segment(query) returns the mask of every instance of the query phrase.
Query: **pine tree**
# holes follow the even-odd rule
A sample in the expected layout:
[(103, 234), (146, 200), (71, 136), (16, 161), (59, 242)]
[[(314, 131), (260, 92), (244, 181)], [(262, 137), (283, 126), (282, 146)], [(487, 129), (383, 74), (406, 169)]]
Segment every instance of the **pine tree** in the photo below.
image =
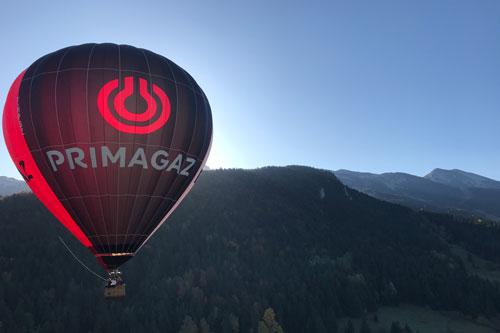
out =
[(355, 333), (355, 329), (352, 321), (350, 320), (348, 320), (348, 321), (345, 328), (345, 333)]
[(199, 333), (210, 333), (210, 327), (205, 318), (203, 318), (200, 320), (199, 327)]
[(404, 332), (405, 333), (413, 333), (413, 332), (407, 323), (406, 325), (405, 323)]
[(275, 317), (276, 317), (274, 310), (271, 308), (269, 308), (264, 311), (264, 315), (263, 316), (262, 321), (259, 321), (258, 328), (258, 332), (261, 333), (283, 333), (283, 331), (281, 327), (278, 322), (277, 322)]
[(198, 333), (198, 328), (196, 324), (190, 316), (186, 316), (181, 327), (179, 331), (179, 333)]
[(363, 320), (361, 327), (359, 332), (362, 333), (370, 333), (372, 332), (371, 329), (368, 324), (366, 320)]
[(392, 322), (391, 327), (390, 333), (404, 333), (402, 327), (401, 329), (400, 323), (396, 321), (397, 322)]

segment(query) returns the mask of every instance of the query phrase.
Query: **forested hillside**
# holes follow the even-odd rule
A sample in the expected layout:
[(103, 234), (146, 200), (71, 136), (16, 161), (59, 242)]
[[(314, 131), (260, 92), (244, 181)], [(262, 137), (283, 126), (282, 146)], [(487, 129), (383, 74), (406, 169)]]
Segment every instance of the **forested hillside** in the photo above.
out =
[(377, 200), (342, 185), (331, 172), (304, 167), (277, 167), (252, 170), (205, 170), (187, 199), (137, 256), (123, 267), (128, 297), (119, 301), (106, 301), (102, 295), (102, 282), (84, 270), (65, 249), (58, 239), (61, 235), (73, 250), (95, 270), (99, 270), (93, 259), (51, 216), (32, 195), (22, 194), (0, 199), (0, 330), (7, 332), (37, 331), (46, 332), (279, 332), (280, 328), (286, 332), (345, 332), (339, 318), (365, 317), (382, 306), (409, 303), (441, 310), (457, 310), (473, 319), (477, 316), (494, 317), (500, 312), (500, 285), (494, 280), (477, 274), (469, 268), (470, 264), (457, 250), (485, 259), (494, 267), (500, 264), (500, 230), (494, 225), (423, 212), (417, 213), (407, 208)]

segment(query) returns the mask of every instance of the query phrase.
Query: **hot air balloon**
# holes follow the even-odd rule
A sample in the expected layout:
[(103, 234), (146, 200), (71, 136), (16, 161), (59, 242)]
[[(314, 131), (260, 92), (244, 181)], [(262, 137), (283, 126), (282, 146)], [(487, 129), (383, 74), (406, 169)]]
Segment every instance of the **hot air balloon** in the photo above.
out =
[(119, 267), (134, 256), (177, 207), (192, 187), (203, 168), (209, 153), (212, 136), (212, 120), (210, 107), (204, 92), (187, 72), (168, 59), (145, 49), (107, 43), (71, 46), (43, 56), (19, 75), (10, 88), (3, 112), (3, 131), (7, 147), (13, 161), (33, 192), (47, 208), (82, 244), (90, 250), (108, 273), (112, 286), (121, 285), (122, 290), (106, 288), (107, 296), (124, 296)]

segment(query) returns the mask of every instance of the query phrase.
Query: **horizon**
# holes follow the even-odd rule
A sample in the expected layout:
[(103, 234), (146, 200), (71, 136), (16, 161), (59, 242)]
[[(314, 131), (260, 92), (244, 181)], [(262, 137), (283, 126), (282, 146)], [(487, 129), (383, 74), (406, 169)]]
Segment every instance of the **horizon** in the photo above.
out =
[[(150, 24), (129, 26), (127, 20), (136, 16), (135, 6), (122, 6), (116, 11), (116, 3), (88, 2), (85, 6), (56, 1), (49, 4), (26, 1), (5, 3), (1, 14), (1, 28), (11, 33), (0, 36), (3, 45), (9, 45), (12, 51), (1, 53), (0, 102), (2, 106), (12, 81), (26, 67), (43, 55), (69, 45), (109, 41), (142, 47), (167, 57), (188, 71), (204, 90), (211, 104), (214, 122), (214, 141), (207, 165), (211, 168), (240, 168), (249, 169), (267, 166), (303, 165), (330, 170), (344, 169), (375, 173), (400, 172), (422, 176), (436, 168), (464, 170), (493, 179), (500, 179), (500, 143), (496, 135), (500, 117), (500, 97), (497, 92), (500, 85), (500, 37), (499, 2), (452, 1), (408, 3), (384, 1), (362, 5), (358, 3), (301, 4), (284, 2), (256, 5), (221, 2), (215, 5), (152, 2), (142, 8)], [(1, 139), (0, 150), (0, 175), (21, 179)], [(13, 30), (19, 16), (33, 24)], [(69, 13), (78, 11), (79, 15), (65, 16), (58, 13), (60, 7)], [(100, 12), (92, 10), (99, 3)]]
[[(330, 169), (318, 168), (313, 166), (296, 164), (290, 164), (288, 165), (269, 165), (257, 167), (247, 168), (243, 168), (221, 167), (213, 168), (208, 165), (205, 165), (205, 171), (209, 171), (228, 170), (232, 169), (241, 170), (253, 170), (270, 167), (275, 167), (277, 168), (293, 166), (308, 167), (320, 170), (324, 170), (329, 171), (335, 173), (339, 171), (347, 171), (357, 173), (367, 173), (375, 175), (387, 174), (392, 173), (401, 173), (422, 178), (436, 170), (451, 171), (457, 171), (472, 174), (479, 176), (484, 177), (491, 180), (500, 182), (500, 179), (496, 179), (472, 172), (466, 170), (456, 169), (452, 169), (434, 168), (430, 171), (422, 175), (419, 175), (405, 172), (397, 171), (387, 171), (379, 173), (375, 173), (367, 171), (359, 170), (351, 170), (342, 168), (334, 170)], [(0, 173), (0, 177), (6, 177), (11, 179), (15, 179), (21, 181), (25, 181), (20, 174), (19, 177), (13, 177), (2, 175)]]

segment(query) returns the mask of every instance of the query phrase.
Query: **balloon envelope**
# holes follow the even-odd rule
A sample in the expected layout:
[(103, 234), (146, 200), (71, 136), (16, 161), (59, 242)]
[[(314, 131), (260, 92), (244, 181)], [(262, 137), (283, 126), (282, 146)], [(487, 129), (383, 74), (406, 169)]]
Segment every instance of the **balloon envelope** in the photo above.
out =
[(107, 269), (115, 268), (131, 258), (173, 211), (190, 189), (201, 171), (209, 153), (212, 135), (212, 120), (210, 106), (202, 90), (188, 73), (168, 59), (149, 51), (126, 45), (104, 44), (86, 44), (65, 48), (40, 58), (18, 77), (9, 91), (3, 114), (3, 130), (8, 149), (14, 162), (34, 193), (69, 231), (84, 245), (89, 248)]

